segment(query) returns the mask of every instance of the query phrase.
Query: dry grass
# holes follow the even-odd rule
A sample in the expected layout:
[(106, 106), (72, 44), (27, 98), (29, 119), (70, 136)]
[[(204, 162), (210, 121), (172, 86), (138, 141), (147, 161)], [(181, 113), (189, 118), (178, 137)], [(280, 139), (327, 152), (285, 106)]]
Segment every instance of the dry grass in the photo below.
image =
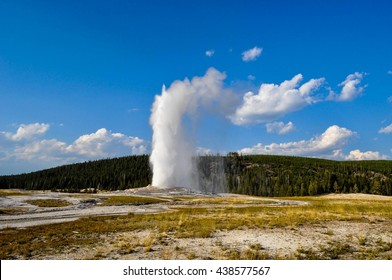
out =
[(0, 190), (0, 197), (13, 196), (22, 196), (29, 195), (29, 193), (22, 192), (17, 190)]
[(0, 215), (7, 215), (20, 214), (26, 212), (26, 209), (20, 208), (0, 208)]
[(109, 197), (104, 197), (104, 200), (99, 204), (103, 206), (107, 206), (132, 205), (143, 205), (159, 203), (165, 202), (166, 200), (151, 197), (133, 196), (107, 196)]
[(73, 204), (65, 200), (57, 199), (35, 199), (33, 200), (27, 200), (25, 201), (26, 203), (40, 207), (64, 207), (72, 205)]
[(233, 206), (241, 204), (244, 205), (269, 205), (277, 203), (275, 200), (262, 198), (258, 197), (247, 196), (245, 197), (205, 197), (199, 198), (183, 197), (179, 197), (174, 200), (172, 204), (191, 205), (197, 206), (206, 205), (221, 205), (228, 206), (233, 205)]
[[(156, 214), (136, 214), (120, 216), (92, 217), (80, 219), (74, 222), (39, 226), (23, 229), (8, 229), (0, 231), (0, 259), (34, 259), (57, 254), (64, 251), (101, 245), (105, 247), (103, 236), (126, 233), (136, 233), (142, 231), (148, 231), (149, 235), (138, 240), (127, 240), (117, 246), (117, 250), (123, 254), (145, 253), (147, 258), (160, 246), (168, 246), (179, 238), (209, 238), (219, 231), (258, 229), (262, 230), (266, 228), (270, 229), (281, 228), (293, 229), (303, 226), (310, 226), (332, 221), (350, 221), (358, 223), (367, 223), (373, 220), (392, 224), (392, 205), (391, 200), (337, 200), (325, 197), (285, 198), (310, 202), (306, 205), (288, 206), (253, 205), (237, 207), (225, 205), (210, 207), (192, 206), (176, 207), (176, 211)], [(335, 241), (317, 248), (299, 248), (295, 254), (288, 258), (303, 259), (333, 259), (348, 258), (354, 255), (358, 258), (388, 258), (392, 257), (391, 242), (384, 240), (368, 240), (363, 244), (359, 237), (357, 243), (363, 247), (360, 252), (352, 246), (349, 239), (339, 241)], [(239, 251), (232, 248), (222, 248), (219, 254), (222, 258), (235, 259), (261, 259), (280, 258), (269, 253), (259, 244), (254, 244), (248, 248)], [(124, 196), (113, 196), (104, 202), (119, 204), (156, 203), (165, 201), (161, 199)], [(177, 246), (178, 250), (165, 250), (161, 252), (161, 258), (170, 258), (181, 253), (188, 259), (198, 258), (197, 253), (181, 248)], [(325, 230), (326, 238), (333, 238), (338, 234), (333, 231)], [(100, 251), (96, 258), (106, 258), (106, 254)]]

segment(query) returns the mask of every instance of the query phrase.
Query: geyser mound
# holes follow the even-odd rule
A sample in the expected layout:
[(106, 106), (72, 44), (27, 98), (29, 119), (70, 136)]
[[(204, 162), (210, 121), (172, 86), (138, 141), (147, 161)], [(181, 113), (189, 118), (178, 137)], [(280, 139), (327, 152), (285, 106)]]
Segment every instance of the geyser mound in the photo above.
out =
[[(161, 95), (157, 95), (151, 109), (152, 113), (150, 118), (150, 122), (153, 131), (152, 142), (152, 152), (150, 157), (153, 173), (152, 185), (163, 188), (180, 187), (190, 188), (194, 190), (212, 191), (212, 182), (206, 183), (207, 178), (211, 178), (199, 173), (198, 162), (196, 155), (193, 137), (191, 135), (194, 130), (195, 122), (191, 121), (203, 110), (213, 105), (217, 104), (224, 93), (223, 86), (223, 81), (227, 76), (213, 68), (210, 68), (203, 77), (195, 77), (191, 80), (187, 79), (173, 82), (168, 89), (163, 86)], [(213, 183), (225, 185), (224, 174), (211, 177), (220, 178)], [(226, 187), (220, 186), (215, 188), (222, 190)], [(216, 168), (217, 171), (222, 169)], [(208, 186), (211, 190), (207, 190)]]

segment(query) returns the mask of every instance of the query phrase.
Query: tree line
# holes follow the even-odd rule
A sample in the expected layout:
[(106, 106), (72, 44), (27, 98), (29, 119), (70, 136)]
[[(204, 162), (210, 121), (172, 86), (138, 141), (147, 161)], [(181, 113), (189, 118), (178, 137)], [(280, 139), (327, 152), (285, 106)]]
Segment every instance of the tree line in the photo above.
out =
[[(392, 195), (392, 161), (336, 161), (312, 158), (284, 156), (256, 155), (240, 155), (236, 153), (230, 153), (226, 156), (203, 156), (198, 159), (199, 170), (210, 190), (222, 191), (222, 180), (226, 182), (226, 192), (262, 196), (302, 196), (332, 193), (363, 193), (387, 195)], [(47, 190), (73, 192), (89, 189), (98, 190), (121, 190), (131, 188), (144, 187), (151, 183), (152, 175), (148, 155), (142, 155), (92, 161), (62, 166), (30, 173), (16, 175), (0, 176), (0, 188), (5, 189), (17, 188), (32, 190)]]
[(279, 156), (259, 155), (241, 156), (235, 153), (231, 153), (226, 159), (226, 174), (228, 191), (234, 193), (246, 194), (260, 196), (300, 196), (315, 195), (331, 193), (361, 193), (387, 195), (392, 195), (392, 161), (336, 161), (312, 158), (308, 158), (287, 156)]
[(149, 164), (149, 155), (141, 155), (99, 160), (67, 165), (30, 173), (6, 176), (0, 176), (0, 188), (5, 189), (17, 188), (31, 190), (47, 190), (69, 192), (79, 192), (82, 190), (123, 190), (125, 189), (146, 186), (151, 182), (152, 174)]

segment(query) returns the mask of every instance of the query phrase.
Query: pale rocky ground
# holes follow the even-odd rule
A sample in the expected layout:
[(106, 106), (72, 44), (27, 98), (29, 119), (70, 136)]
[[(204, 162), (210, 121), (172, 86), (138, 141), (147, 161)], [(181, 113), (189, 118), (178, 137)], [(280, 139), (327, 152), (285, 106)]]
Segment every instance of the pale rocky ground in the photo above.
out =
[[(50, 256), (43, 255), (34, 257), (40, 259), (234, 259), (243, 258), (255, 251), (261, 252), (267, 258), (294, 258), (299, 248), (314, 249), (334, 246), (334, 244), (348, 244), (353, 248), (371, 250), (376, 244), (377, 240), (392, 243), (392, 234), (391, 221), (374, 220), (369, 222), (341, 221), (328, 221), (318, 224), (304, 225), (293, 228), (238, 229), (229, 231), (216, 231), (211, 238), (176, 238), (170, 234), (163, 234), (150, 230), (143, 230), (132, 232), (111, 233), (100, 236), (101, 241), (94, 246), (74, 247)], [(90, 194), (80, 195), (46, 192), (32, 192), (27, 195), (0, 197), (0, 209), (14, 208), (23, 209), (19, 214), (0, 214), (0, 230), (9, 227), (24, 228), (37, 225), (72, 221), (86, 216), (107, 215), (123, 215), (131, 212), (140, 214), (170, 211), (174, 207), (185, 207), (190, 206), (185, 203), (176, 205), (158, 204), (135, 206), (128, 205), (122, 206), (99, 206), (100, 198)], [(178, 195), (188, 195), (202, 198), (208, 195), (193, 193), (183, 189), (172, 189), (163, 191), (153, 187), (118, 192), (102, 193), (100, 197), (115, 195), (134, 195), (164, 197), (169, 199)], [(25, 203), (30, 199), (47, 199), (47, 198), (67, 200), (73, 205), (57, 208), (41, 208)], [(301, 201), (287, 201), (276, 199), (260, 198), (272, 204), (289, 205), (307, 204)], [(346, 195), (330, 195), (335, 199), (362, 199), (375, 197), (361, 194), (350, 194)], [(231, 194), (222, 194), (221, 197), (247, 197)], [(385, 199), (386, 203), (392, 203), (391, 197), (380, 197), (376, 199)], [(249, 197), (249, 205), (259, 198)], [(358, 257), (348, 254), (349, 259)]]
[[(50, 256), (43, 256), (44, 259), (131, 259), (135, 260), (144, 259), (238, 259), (248, 252), (252, 252), (255, 245), (265, 254), (265, 258), (282, 259), (294, 259), (298, 248), (316, 249), (320, 246), (329, 247), (335, 243), (342, 243), (359, 248), (359, 238), (365, 238), (372, 241), (366, 244), (368, 249), (375, 245), (373, 241), (379, 238), (392, 242), (391, 226), (385, 227), (360, 223), (342, 222), (332, 222), (321, 226), (306, 226), (296, 229), (279, 228), (275, 229), (262, 229), (218, 231), (210, 238), (186, 238), (176, 239), (172, 236), (159, 237), (159, 233), (148, 231), (142, 231), (113, 234), (102, 236), (102, 243), (98, 244), (92, 248), (75, 248), (69, 251)], [(349, 254), (347, 259), (356, 259), (358, 258)]]
[[(21, 213), (8, 215), (6, 214), (0, 215), (0, 230), (8, 227), (21, 228), (45, 224), (61, 223), (75, 220), (81, 217), (91, 216), (114, 215), (118, 215), (131, 213), (140, 214), (154, 213), (170, 211), (168, 205), (162, 204), (152, 204), (135, 206), (131, 205), (107, 206), (100, 206), (101, 197), (129, 195), (133, 195), (164, 198), (167, 197), (169, 201), (171, 197), (189, 195), (196, 198), (210, 197), (212, 196), (219, 197), (243, 197), (239, 195), (227, 194), (211, 195), (192, 192), (181, 188), (161, 189), (149, 186), (148, 187), (123, 191), (106, 192), (97, 194), (77, 194), (61, 193), (46, 191), (36, 191), (32, 192), (16, 190), (15, 191), (25, 193), (28, 195), (14, 196), (8, 196), (0, 197), (0, 209), (18, 209)], [(57, 199), (67, 201), (73, 205), (62, 207), (42, 208), (26, 203), (29, 200), (37, 200), (40, 199)], [(292, 204), (302, 202), (282, 201), (278, 201), (270, 199), (271, 202)], [(269, 200), (264, 197), (263, 200)], [(176, 205), (181, 207), (181, 204)]]

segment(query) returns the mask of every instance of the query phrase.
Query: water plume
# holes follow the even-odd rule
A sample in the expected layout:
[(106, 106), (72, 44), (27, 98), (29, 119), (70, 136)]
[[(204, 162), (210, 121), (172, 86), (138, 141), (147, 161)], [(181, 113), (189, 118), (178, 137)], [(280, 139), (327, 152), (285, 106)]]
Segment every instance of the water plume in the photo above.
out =
[(150, 122), (153, 131), (152, 142), (152, 152), (150, 157), (153, 173), (152, 185), (163, 188), (174, 187), (184, 187), (199, 190), (203, 189), (200, 185), (202, 181), (197, 168), (198, 163), (195, 160), (195, 145), (192, 135), (195, 123), (194, 120), (198, 113), (219, 102), (223, 92), (223, 81), (226, 77), (226, 75), (213, 68), (209, 68), (204, 76), (173, 82), (168, 89), (163, 86), (161, 95), (157, 95), (151, 109), (152, 113), (150, 118)]

